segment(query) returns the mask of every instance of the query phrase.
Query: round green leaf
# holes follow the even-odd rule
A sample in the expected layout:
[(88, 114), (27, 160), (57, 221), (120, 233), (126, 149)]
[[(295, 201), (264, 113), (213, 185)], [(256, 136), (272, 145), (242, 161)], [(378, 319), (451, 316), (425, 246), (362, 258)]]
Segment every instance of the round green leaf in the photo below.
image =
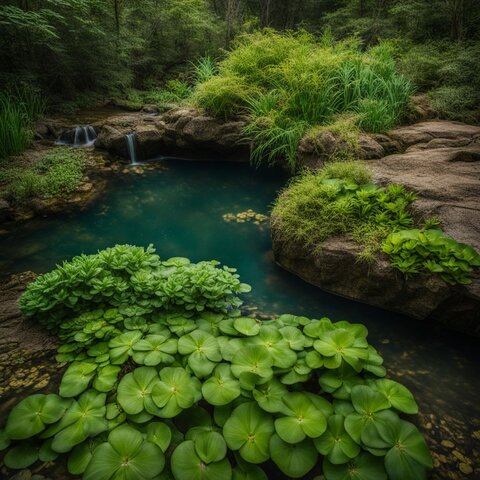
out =
[(26, 468), (30, 466), (38, 460), (38, 449), (31, 445), (25, 444), (21, 444), (17, 446), (10, 449), (4, 457), (3, 461), (8, 468), (17, 469), (22, 469)]
[(315, 465), (318, 458), (318, 453), (311, 440), (306, 439), (296, 444), (285, 443), (278, 435), (274, 434), (270, 440), (270, 447), (271, 457), (273, 461), (285, 475), (294, 478), (303, 478)]
[(234, 378), (231, 373), (230, 366), (226, 364), (221, 364), (216, 367), (214, 375), (204, 383), (202, 387), (202, 394), (205, 400), (210, 404), (216, 406), (227, 405), (240, 395), (240, 385), (237, 379)]
[[(387, 480), (387, 475), (381, 458), (375, 457), (367, 453), (361, 453), (360, 455), (346, 463), (339, 465), (333, 465), (326, 457), (323, 462), (323, 470), (326, 480)], [(407, 476), (402, 480), (407, 480)]]
[(119, 404), (126, 413), (132, 415), (139, 414), (145, 409), (152, 406), (151, 401), (152, 390), (159, 382), (158, 374), (155, 368), (151, 367), (139, 367), (132, 372), (124, 376), (120, 382), (117, 389), (117, 400)]
[(219, 433), (212, 431), (208, 432), (202, 432), (195, 436), (194, 442), (195, 446), (195, 450), (198, 456), (204, 463), (209, 464), (213, 462), (218, 462), (225, 458), (227, 451), (227, 447), (224, 439)]
[(254, 336), (258, 334), (260, 330), (260, 324), (254, 318), (246, 317), (239, 317), (234, 320), (233, 325), (236, 330), (246, 336)]
[(150, 442), (156, 445), (165, 453), (168, 448), (172, 439), (172, 434), (170, 428), (166, 424), (159, 422), (150, 422), (147, 427), (147, 435), (146, 439)]

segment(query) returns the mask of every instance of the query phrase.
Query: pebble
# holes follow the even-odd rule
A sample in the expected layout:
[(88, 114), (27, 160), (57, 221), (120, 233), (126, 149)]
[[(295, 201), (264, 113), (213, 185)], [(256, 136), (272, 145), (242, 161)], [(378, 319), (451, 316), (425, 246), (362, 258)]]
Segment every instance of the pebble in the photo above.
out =
[(469, 465), (465, 463), (460, 463), (459, 466), (460, 471), (465, 474), (469, 475), (469, 474), (473, 473), (473, 468)]
[(456, 445), (452, 442), (448, 440), (442, 440), (441, 445), (447, 448), (454, 448), (455, 446)]

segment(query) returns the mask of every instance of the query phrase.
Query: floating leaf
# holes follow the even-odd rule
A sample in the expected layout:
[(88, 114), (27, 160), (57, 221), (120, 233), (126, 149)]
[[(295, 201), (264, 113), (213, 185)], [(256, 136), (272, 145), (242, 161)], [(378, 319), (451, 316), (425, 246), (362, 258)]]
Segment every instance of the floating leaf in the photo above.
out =
[(157, 422), (153, 422), (148, 424), (147, 429), (147, 435), (146, 439), (150, 442), (156, 445), (165, 453), (169, 446), (171, 442), (172, 438), (172, 434), (170, 429), (165, 423)]
[(200, 389), (199, 386), (183, 368), (175, 367), (166, 367), (161, 370), (160, 375), (161, 381), (154, 386), (152, 393), (152, 397), (155, 403), (160, 409), (157, 415), (166, 418), (171, 418), (177, 415), (184, 409), (191, 407), (195, 402)]
[(136, 343), (142, 338), (142, 333), (138, 331), (130, 331), (132, 332), (125, 333), (114, 338), (109, 342), (110, 356), (112, 363), (118, 365), (123, 364), (127, 360), (129, 356), (133, 355), (133, 348)]
[(253, 337), (250, 343), (253, 345), (259, 345), (266, 348), (273, 361), (273, 366), (280, 368), (289, 368), (293, 366), (297, 360), (297, 355), (294, 351), (290, 349), (289, 343), (284, 339), (279, 331), (275, 327), (269, 326), (262, 326), (257, 336)]
[(90, 382), (95, 375), (95, 371), (97, 367), (96, 363), (83, 362), (78, 363), (72, 363), (68, 368), (63, 376), (59, 389), (60, 396), (65, 398), (70, 397), (75, 397), (84, 391), (88, 386)]
[(58, 421), (64, 414), (71, 401), (65, 400), (54, 394), (45, 395), (43, 394), (35, 394), (26, 398), (16, 405), (9, 415), (5, 429), (5, 433), (9, 439), (18, 440), (29, 438), (44, 430), (48, 424), (52, 424)]
[(177, 340), (163, 335), (147, 335), (147, 336), (133, 345), (133, 360), (138, 364), (142, 364), (148, 366), (154, 366), (162, 364), (171, 364), (175, 360), (173, 356), (177, 351)]
[(119, 404), (126, 413), (132, 415), (139, 414), (145, 410), (149, 413), (156, 414), (158, 410), (152, 399), (152, 389), (160, 382), (156, 369), (152, 367), (140, 367), (123, 377), (118, 386), (117, 393), (117, 400)]
[(206, 401), (212, 405), (219, 406), (228, 404), (240, 395), (240, 385), (237, 379), (232, 375), (230, 367), (228, 364), (219, 364), (215, 369), (214, 374), (202, 385), (202, 394)]
[(26, 468), (30, 466), (38, 460), (38, 449), (31, 445), (27, 444), (21, 444), (14, 447), (8, 451), (3, 460), (5, 464), (8, 468), (17, 469), (22, 469)]
[(120, 367), (111, 365), (107, 365), (102, 367), (97, 370), (97, 375), (94, 381), (93, 386), (95, 389), (101, 392), (108, 392), (112, 390), (116, 382), (121, 369)]
[(238, 379), (242, 373), (251, 373), (257, 375), (266, 381), (272, 378), (273, 374), (272, 368), (273, 361), (266, 348), (258, 345), (253, 345), (244, 347), (238, 350), (233, 357), (231, 369), (233, 373)]
[(195, 450), (200, 459), (205, 463), (208, 464), (221, 461), (227, 455), (227, 447), (224, 439), (221, 434), (213, 431), (202, 432), (194, 437)]
[(248, 462), (256, 464), (266, 461), (269, 457), (269, 442), (274, 430), (273, 420), (270, 415), (266, 413), (257, 406), (255, 402), (249, 402), (236, 407), (231, 416), (226, 422), (223, 428), (223, 434), (229, 448), (233, 450), (238, 450), (242, 458)]
[(274, 377), (269, 381), (259, 386), (253, 391), (253, 395), (259, 406), (264, 410), (271, 413), (281, 412), (285, 406), (283, 402), (283, 399), (288, 392), (286, 387)]
[(286, 416), (275, 419), (275, 429), (280, 438), (284, 441), (291, 444), (295, 444), (304, 440), (306, 436), (313, 438), (318, 437), (324, 433), (327, 427), (326, 419), (322, 411), (318, 410), (306, 394), (302, 393), (287, 393), (283, 399), (285, 406), (283, 411)]
[(183, 355), (188, 355), (188, 364), (198, 378), (202, 378), (211, 374), (216, 365), (215, 362), (220, 362), (222, 358), (216, 338), (212, 335), (202, 330), (196, 330), (187, 335), (181, 337), (178, 342), (178, 352)]
[(207, 464), (203, 462), (196, 452), (194, 441), (189, 440), (180, 444), (174, 451), (171, 458), (171, 466), (172, 472), (176, 480), (230, 480), (232, 475), (232, 470), (229, 461), (225, 458), (220, 461)]
[(108, 438), (108, 442), (103, 443), (96, 448), (85, 472), (83, 479), (88, 480), (132, 479), (145, 480), (149, 480), (154, 478), (161, 473), (164, 468), (165, 462), (165, 458), (161, 449), (156, 445), (144, 440), (143, 435), (133, 428), (128, 426), (120, 426), (111, 432)]
[(74, 448), (70, 454), (68, 460), (67, 466), (70, 473), (74, 475), (80, 475), (84, 473), (87, 467), (91, 460), (95, 448), (104, 441), (96, 438), (94, 439), (89, 439)]
[(379, 379), (372, 382), (372, 387), (384, 394), (390, 403), (391, 406), (400, 411), (409, 414), (414, 414), (418, 413), (418, 406), (414, 399), (414, 397), (408, 389), (399, 383), (388, 379)]
[(270, 440), (270, 447), (271, 457), (273, 461), (286, 476), (294, 478), (302, 478), (314, 467), (317, 462), (318, 457), (318, 453), (312, 441), (307, 439), (295, 444), (285, 442), (275, 433)]
[(233, 323), (233, 327), (240, 333), (246, 336), (254, 336), (258, 334), (260, 330), (260, 324), (254, 318), (246, 317), (240, 317), (235, 319)]
[(344, 428), (344, 417), (341, 415), (332, 415), (327, 419), (328, 429), (324, 434), (313, 440), (316, 447), (320, 454), (325, 455), (332, 464), (340, 464), (345, 463), (358, 455), (360, 451), (360, 447), (350, 436)]

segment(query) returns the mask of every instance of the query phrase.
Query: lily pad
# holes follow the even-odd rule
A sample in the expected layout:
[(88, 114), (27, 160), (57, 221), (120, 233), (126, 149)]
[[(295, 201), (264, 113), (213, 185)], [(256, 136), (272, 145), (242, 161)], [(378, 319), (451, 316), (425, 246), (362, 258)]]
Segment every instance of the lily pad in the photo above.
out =
[(14, 447), (8, 451), (3, 460), (5, 464), (8, 468), (15, 469), (23, 469), (28, 467), (35, 463), (38, 459), (38, 448), (32, 445), (26, 444), (21, 444)]
[(162, 364), (169, 364), (173, 363), (175, 359), (173, 355), (177, 352), (177, 340), (163, 335), (147, 335), (147, 336), (133, 345), (133, 360), (138, 364), (149, 366), (154, 366)]
[(160, 381), (155, 367), (139, 367), (132, 372), (124, 376), (120, 382), (117, 389), (117, 400), (119, 404), (126, 413), (132, 415), (139, 414), (145, 410), (149, 413), (155, 414), (158, 410), (152, 399), (152, 390)]
[(275, 433), (270, 440), (270, 447), (271, 457), (273, 461), (286, 476), (293, 478), (302, 478), (316, 465), (318, 457), (318, 453), (312, 441), (307, 439), (295, 444), (285, 442)]
[(151, 480), (161, 473), (165, 465), (165, 458), (161, 449), (156, 445), (145, 440), (140, 432), (129, 426), (120, 426), (111, 432), (107, 441), (96, 448), (85, 472), (83, 480), (116, 480), (126, 479)]
[(232, 375), (230, 367), (228, 364), (219, 364), (215, 369), (214, 374), (209, 379), (205, 381), (202, 387), (202, 394), (205, 400), (210, 404), (216, 406), (226, 405), (228, 404), (240, 395), (240, 382)]
[(15, 406), (9, 415), (5, 429), (5, 433), (8, 438), (14, 440), (19, 440), (29, 438), (43, 431), (47, 425), (57, 422), (64, 414), (70, 404), (70, 400), (65, 400), (57, 395), (53, 394), (46, 395), (42, 394), (36, 394), (28, 397)]
[(269, 414), (260, 409), (255, 402), (249, 402), (236, 407), (229, 419), (225, 423), (223, 430), (223, 434), (229, 448), (233, 450), (238, 450), (242, 458), (248, 462), (255, 464), (261, 463), (269, 459), (269, 442), (274, 430), (274, 425), (273, 420)]
[(68, 368), (63, 376), (59, 389), (60, 396), (65, 398), (70, 397), (75, 397), (84, 391), (89, 385), (95, 374), (97, 367), (97, 363), (82, 362), (77, 363), (72, 363)]
[[(360, 455), (346, 463), (339, 465), (332, 464), (327, 458), (324, 459), (323, 466), (323, 470), (326, 480), (387, 480), (387, 475), (385, 471), (384, 464), (382, 459), (371, 455), (367, 453), (361, 453)], [(406, 476), (403, 480), (407, 480)]]
[(235, 319), (233, 323), (233, 327), (240, 333), (246, 336), (254, 336), (258, 334), (260, 330), (260, 324), (254, 318), (246, 317), (240, 317)]

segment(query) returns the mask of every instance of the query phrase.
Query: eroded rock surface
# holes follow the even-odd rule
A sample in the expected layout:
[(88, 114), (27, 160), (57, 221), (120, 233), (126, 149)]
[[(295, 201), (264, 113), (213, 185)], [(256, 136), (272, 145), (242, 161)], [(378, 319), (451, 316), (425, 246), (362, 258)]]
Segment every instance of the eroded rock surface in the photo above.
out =
[(233, 121), (225, 121), (206, 116), (192, 108), (176, 108), (158, 116), (154, 116), (143, 113), (136, 113), (118, 116), (106, 120), (99, 130), (96, 146), (126, 158), (129, 156), (126, 139), (126, 134), (135, 133), (138, 159), (144, 160), (161, 155), (169, 155), (178, 153), (187, 154), (195, 153), (196, 157), (206, 154), (217, 154), (213, 157), (222, 160), (244, 160), (248, 158), (249, 141), (242, 135), (242, 130), (246, 123), (246, 119), (240, 119)]
[[(387, 135), (375, 136), (374, 140), (387, 152), (396, 149), (396, 153), (378, 158), (372, 158), (367, 163), (373, 174), (375, 182), (381, 184), (395, 183), (404, 185), (418, 194), (418, 200), (414, 203), (419, 217), (435, 216), (441, 219), (443, 231), (458, 241), (470, 244), (480, 252), (480, 127), (445, 121), (429, 121), (393, 130)], [(278, 225), (273, 220), (272, 237), (276, 261), (285, 268), (311, 283), (325, 290), (353, 299), (403, 313), (416, 318), (438, 320), (455, 329), (480, 335), (480, 274), (476, 273), (471, 284), (464, 286), (450, 286), (438, 277), (427, 275), (417, 275), (406, 280), (402, 274), (391, 267), (387, 259), (382, 256), (371, 266), (356, 260), (361, 247), (348, 238), (332, 238), (326, 241), (319, 253), (315, 253), (300, 245), (293, 245), (283, 241)], [(323, 164), (321, 158), (317, 164)]]

